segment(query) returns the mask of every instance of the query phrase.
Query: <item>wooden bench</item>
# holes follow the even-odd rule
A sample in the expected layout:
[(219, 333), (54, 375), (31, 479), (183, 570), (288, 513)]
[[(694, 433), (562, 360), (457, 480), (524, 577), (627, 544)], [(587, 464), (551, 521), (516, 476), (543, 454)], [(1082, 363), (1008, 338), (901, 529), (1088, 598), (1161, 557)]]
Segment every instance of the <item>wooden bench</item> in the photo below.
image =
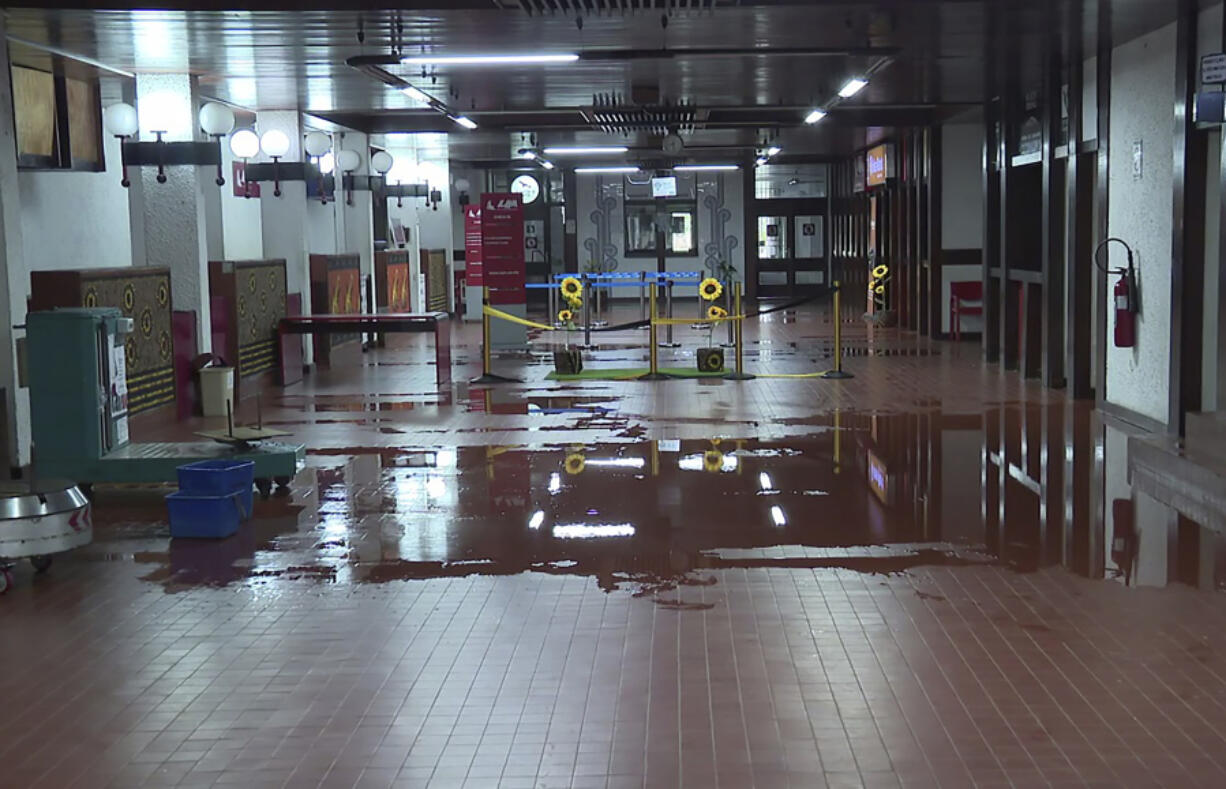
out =
[(450, 339), (446, 323), (448, 316), (445, 312), (425, 313), (341, 314), (322, 314), (289, 316), (282, 319), (278, 324), (282, 386), (302, 380), (301, 366), (296, 371), (287, 369), (287, 361), (297, 356), (288, 352), (287, 345), (293, 335), (348, 333), (433, 333), (436, 364), (436, 382), (441, 385), (451, 383)]

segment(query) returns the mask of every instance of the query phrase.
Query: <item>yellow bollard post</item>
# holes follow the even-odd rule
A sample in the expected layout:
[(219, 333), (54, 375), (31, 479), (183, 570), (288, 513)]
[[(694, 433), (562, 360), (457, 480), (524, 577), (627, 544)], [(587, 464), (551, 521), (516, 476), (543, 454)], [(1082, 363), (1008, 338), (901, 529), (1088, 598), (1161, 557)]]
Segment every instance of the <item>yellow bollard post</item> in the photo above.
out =
[(486, 310), (490, 307), (489, 286), (482, 286), (482, 375), (474, 379), (469, 383), (476, 384), (487, 384), (511, 382), (519, 382), (519, 380), (492, 373), (491, 334), (490, 316)]
[(657, 292), (658, 284), (654, 282), (650, 284), (649, 315), (651, 321), (649, 335), (649, 351), (650, 369), (646, 375), (640, 376), (639, 380), (663, 380), (670, 377), (660, 373), (658, 367), (658, 357), (657, 328), (656, 319), (658, 315), (657, 310)]
[(855, 377), (851, 374), (846, 372), (842, 368), (842, 358), (843, 352), (841, 340), (841, 302), (840, 298), (841, 288), (839, 280), (833, 283), (834, 289), (833, 303), (834, 339), (834, 369), (824, 372), (821, 377), (825, 379), (849, 379)]
[(738, 316), (743, 316), (741, 282), (733, 283), (733, 313), (730, 319), (734, 329), (734, 337), (735, 369), (723, 377), (728, 380), (750, 380), (756, 376), (745, 373), (743, 367), (743, 319)]

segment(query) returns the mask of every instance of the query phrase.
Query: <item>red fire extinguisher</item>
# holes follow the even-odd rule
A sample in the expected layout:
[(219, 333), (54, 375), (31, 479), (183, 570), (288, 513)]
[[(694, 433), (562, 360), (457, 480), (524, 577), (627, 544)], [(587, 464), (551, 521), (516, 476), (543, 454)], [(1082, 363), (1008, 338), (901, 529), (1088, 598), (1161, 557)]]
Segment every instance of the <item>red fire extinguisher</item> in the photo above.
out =
[[(1115, 316), (1114, 333), (1114, 343), (1116, 347), (1130, 348), (1135, 346), (1137, 338), (1136, 318), (1139, 311), (1139, 305), (1132, 251), (1127, 243), (1117, 238), (1107, 238), (1099, 244), (1094, 253), (1094, 261), (1096, 266), (1105, 273), (1114, 273), (1120, 276), (1113, 289), (1113, 300)], [(1109, 271), (1098, 261), (1098, 252), (1112, 240), (1124, 246), (1127, 256), (1127, 266)]]
[(1122, 273), (1113, 290), (1115, 313), (1114, 340), (1115, 346), (1121, 348), (1130, 348), (1134, 346), (1136, 341), (1136, 297), (1132, 271), (1128, 269)]

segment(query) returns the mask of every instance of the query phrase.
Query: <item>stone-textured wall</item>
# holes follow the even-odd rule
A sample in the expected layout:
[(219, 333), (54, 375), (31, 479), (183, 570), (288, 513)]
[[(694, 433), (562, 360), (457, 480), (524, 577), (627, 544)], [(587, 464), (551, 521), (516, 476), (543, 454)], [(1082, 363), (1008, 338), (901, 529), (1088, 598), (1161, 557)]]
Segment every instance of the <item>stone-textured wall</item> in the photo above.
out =
[[(1115, 48), (1112, 59), (1111, 114), (1109, 173), (1109, 232), (1130, 244), (1138, 256), (1140, 303), (1137, 344), (1132, 348), (1116, 348), (1111, 340), (1115, 317), (1110, 303), (1103, 305), (1108, 315), (1107, 381), (1106, 394), (1108, 401), (1166, 423), (1168, 403), (1173, 166), (1173, 110), (1175, 67), (1175, 27), (1174, 23)], [(1112, 244), (1111, 266), (1123, 266), (1124, 254)], [(1141, 175), (1134, 175), (1134, 149), (1139, 142), (1141, 153)]]

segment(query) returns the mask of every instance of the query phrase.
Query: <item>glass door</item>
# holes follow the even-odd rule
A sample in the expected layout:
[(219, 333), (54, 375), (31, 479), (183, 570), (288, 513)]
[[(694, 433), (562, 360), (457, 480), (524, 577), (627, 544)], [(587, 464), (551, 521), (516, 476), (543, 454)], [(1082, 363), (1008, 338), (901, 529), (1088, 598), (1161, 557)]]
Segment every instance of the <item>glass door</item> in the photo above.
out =
[(825, 200), (782, 199), (755, 201), (757, 208), (754, 224), (756, 231), (756, 280), (758, 296), (766, 298), (799, 298), (826, 284), (827, 264), (825, 221)]

